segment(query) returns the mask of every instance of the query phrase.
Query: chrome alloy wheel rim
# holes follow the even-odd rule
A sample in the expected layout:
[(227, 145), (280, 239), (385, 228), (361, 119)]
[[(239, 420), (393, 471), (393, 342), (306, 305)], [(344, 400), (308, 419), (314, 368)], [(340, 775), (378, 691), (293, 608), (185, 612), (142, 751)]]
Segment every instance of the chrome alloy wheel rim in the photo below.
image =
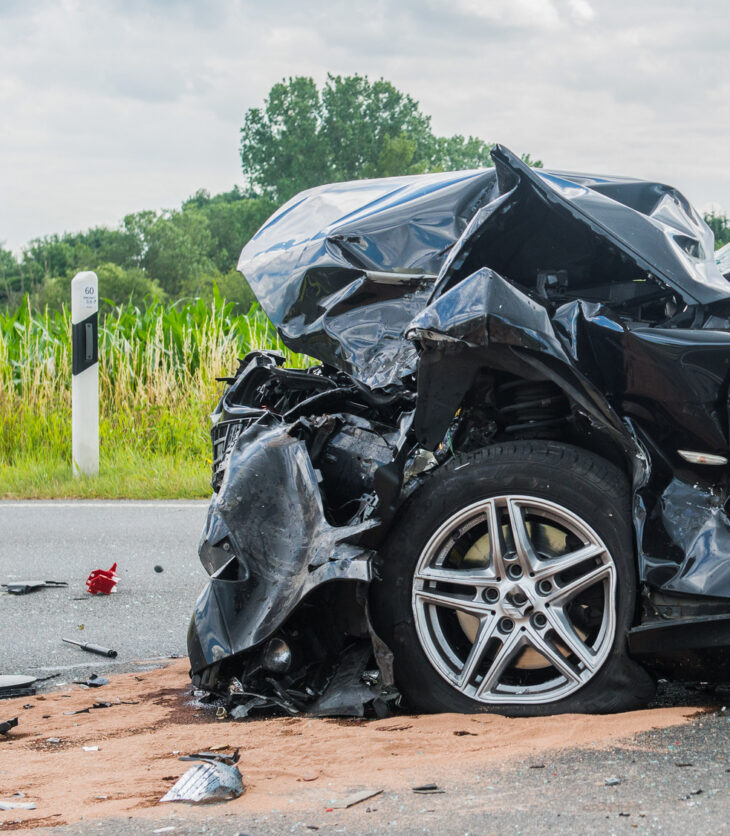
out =
[(505, 495), (481, 500), (459, 511), (443, 523), (430, 539), (419, 558), (413, 578), (412, 605), (418, 638), (430, 663), (450, 685), (468, 697), (482, 703), (548, 703), (568, 696), (589, 682), (610, 653), (615, 633), (616, 569), (608, 549), (592, 528), (575, 514), (557, 503), (529, 496)]

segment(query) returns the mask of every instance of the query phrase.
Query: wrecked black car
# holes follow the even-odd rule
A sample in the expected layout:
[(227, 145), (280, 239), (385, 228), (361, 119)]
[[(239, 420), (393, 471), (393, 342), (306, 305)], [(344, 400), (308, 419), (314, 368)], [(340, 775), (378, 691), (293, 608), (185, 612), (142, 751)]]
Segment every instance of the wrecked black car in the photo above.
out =
[(196, 604), (188, 639), (193, 681), (203, 690), (236, 696), (243, 712), (269, 704), (293, 712), (356, 713), (376, 694), (398, 691), (418, 711), (497, 710), (514, 715), (624, 710), (644, 704), (653, 695), (655, 676), (727, 679), (730, 638), (730, 521), (728, 517), (730, 338), (730, 286), (713, 262), (713, 234), (689, 202), (670, 186), (623, 178), (550, 172), (531, 168), (498, 145), (492, 169), (335, 184), (301, 193), (276, 212), (244, 248), (238, 265), (286, 345), (320, 362), (305, 369), (288, 368), (275, 352), (255, 351), (243, 359), (213, 415), (213, 497), (198, 551), (211, 580)]

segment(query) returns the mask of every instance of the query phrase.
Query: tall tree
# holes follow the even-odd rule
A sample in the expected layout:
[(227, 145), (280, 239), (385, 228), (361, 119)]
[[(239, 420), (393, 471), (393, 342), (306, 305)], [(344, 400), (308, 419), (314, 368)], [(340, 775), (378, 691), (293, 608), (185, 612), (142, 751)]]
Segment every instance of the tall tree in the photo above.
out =
[[(301, 190), (324, 183), (354, 179), (491, 166), (490, 144), (476, 137), (438, 137), (433, 134), (429, 117), (422, 112), (418, 102), (383, 79), (371, 81), (365, 76), (329, 76), (320, 91), (311, 77), (290, 78), (273, 86), (262, 108), (247, 110), (241, 130), (240, 150), (243, 172), (253, 191), (280, 204)], [(539, 161), (528, 160), (530, 164), (540, 165)]]

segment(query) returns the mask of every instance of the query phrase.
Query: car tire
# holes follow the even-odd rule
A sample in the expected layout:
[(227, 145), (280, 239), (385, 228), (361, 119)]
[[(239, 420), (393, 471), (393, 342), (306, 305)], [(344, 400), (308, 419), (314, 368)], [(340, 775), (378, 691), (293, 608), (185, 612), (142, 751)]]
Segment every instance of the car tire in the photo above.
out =
[(393, 651), (395, 682), (411, 708), (425, 712), (464, 712), (495, 711), (512, 716), (534, 716), (561, 713), (607, 713), (639, 708), (651, 699), (656, 689), (652, 678), (627, 655), (626, 635), (636, 618), (637, 578), (631, 519), (630, 489), (627, 479), (613, 464), (585, 450), (552, 441), (522, 441), (491, 446), (456, 458), (430, 474), (406, 503), (378, 558), (378, 577), (371, 585), (371, 610), (375, 628)]

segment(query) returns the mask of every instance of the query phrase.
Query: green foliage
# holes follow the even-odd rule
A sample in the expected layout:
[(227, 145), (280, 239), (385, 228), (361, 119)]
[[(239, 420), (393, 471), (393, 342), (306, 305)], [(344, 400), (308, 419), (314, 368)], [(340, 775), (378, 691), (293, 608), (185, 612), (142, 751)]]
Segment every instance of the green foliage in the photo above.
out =
[(101, 297), (118, 304), (131, 300), (140, 304), (147, 295), (157, 300), (169, 297), (201, 296), (209, 302), (213, 297), (213, 288), (217, 287), (235, 303), (237, 312), (244, 313), (254, 299), (244, 278), (232, 274), (243, 246), (276, 208), (269, 199), (248, 196), (237, 188), (214, 197), (200, 190), (177, 210), (159, 213), (147, 211), (127, 215), (118, 229), (95, 228), (83, 233), (48, 236), (31, 241), (18, 261), (10, 251), (0, 249), (0, 305), (15, 309), (26, 292), (30, 292), (33, 304), (42, 309), (46, 304), (57, 311), (70, 301), (70, 281), (79, 270), (94, 270), (99, 276)]
[[(429, 117), (421, 112), (418, 102), (383, 79), (371, 81), (365, 76), (329, 76), (320, 91), (312, 78), (294, 77), (274, 85), (262, 108), (252, 108), (247, 111), (241, 131), (240, 150), (243, 172), (254, 192), (280, 204), (302, 190), (328, 182), (492, 166), (490, 151), (493, 146), (476, 137), (438, 137), (433, 134)], [(542, 166), (527, 155), (524, 160), (532, 165)]]
[[(272, 325), (257, 306), (244, 317), (236, 316), (231, 303), (224, 303), (214, 291), (214, 301), (169, 304), (121, 305), (99, 316), (101, 490), (118, 496), (171, 495), (202, 495), (209, 476), (209, 414), (222, 389), (216, 378), (235, 370), (238, 357), (257, 347), (284, 351), (290, 365), (301, 367), (307, 359), (291, 354), (281, 344)], [(27, 298), (17, 309), (0, 316), (0, 495), (88, 495), (91, 486), (71, 481), (71, 331), (69, 310), (34, 312)], [(166, 480), (164, 470), (169, 467), (171, 475)]]
[(207, 275), (183, 285), (183, 296), (207, 300), (214, 299), (217, 295), (231, 304), (234, 315), (245, 315), (252, 306), (256, 305), (256, 299), (245, 278), (236, 270), (230, 270), (227, 274)]
[[(158, 282), (149, 278), (141, 268), (124, 269), (116, 264), (107, 262), (96, 265), (96, 271), (99, 281), (99, 296), (102, 311), (112, 307), (130, 302), (161, 301), (167, 297)], [(46, 306), (54, 310), (60, 311), (64, 305), (69, 307), (71, 276), (55, 276), (44, 282), (32, 297), (33, 307), (42, 311)]]
[(144, 250), (142, 265), (149, 276), (155, 278), (166, 292), (172, 296), (179, 296), (183, 285), (215, 270), (212, 260), (209, 254), (214, 246), (208, 222), (202, 213), (194, 211), (176, 211), (157, 216), (153, 222), (146, 226), (143, 236)]
[(704, 219), (714, 234), (715, 240), (715, 248), (718, 249), (728, 243), (730, 243), (730, 221), (725, 213), (717, 213), (713, 210), (704, 214)]
[(206, 219), (211, 237), (211, 246), (209, 257), (217, 271), (224, 275), (234, 269), (243, 246), (275, 210), (276, 205), (268, 199), (245, 197), (237, 188), (232, 191), (211, 198), (206, 193), (200, 191), (182, 206), (184, 213), (198, 213)]

